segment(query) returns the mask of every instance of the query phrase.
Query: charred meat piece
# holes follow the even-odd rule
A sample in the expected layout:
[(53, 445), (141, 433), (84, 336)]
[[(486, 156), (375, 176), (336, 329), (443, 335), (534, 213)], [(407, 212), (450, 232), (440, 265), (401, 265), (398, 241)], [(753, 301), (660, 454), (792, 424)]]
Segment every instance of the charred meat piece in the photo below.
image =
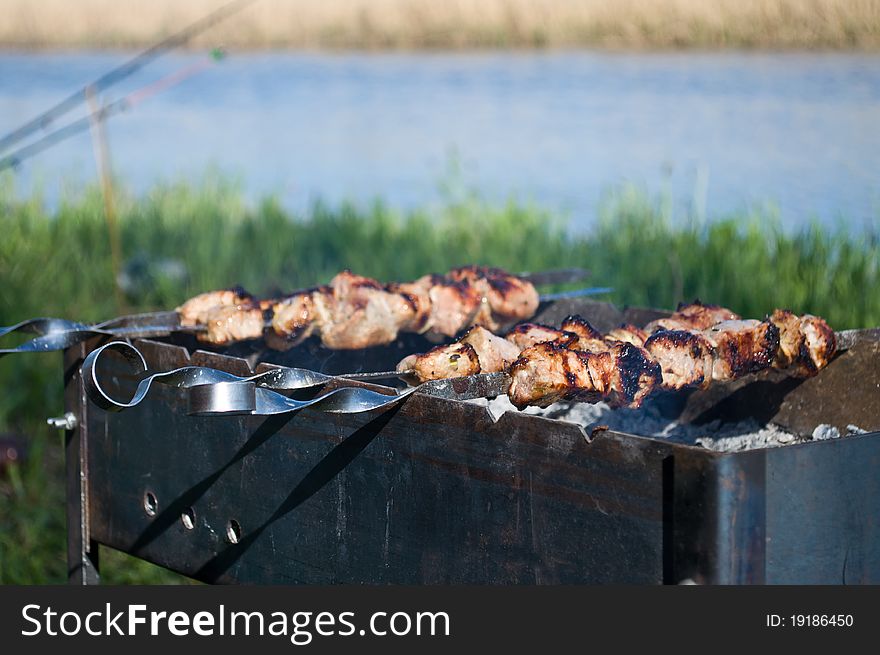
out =
[(697, 329), (705, 329), (723, 321), (740, 319), (740, 316), (728, 309), (717, 305), (707, 304), (703, 304), (698, 299), (691, 303), (680, 303), (677, 309), (673, 316), (681, 320), (684, 320), (690, 323)]
[(835, 333), (822, 318), (811, 315), (797, 316), (788, 310), (776, 309), (768, 319), (779, 329), (779, 347), (776, 353), (774, 364), (777, 368), (791, 368), (796, 375), (805, 376), (812, 376), (829, 363), (837, 348)]
[(542, 343), (524, 350), (510, 368), (511, 383), (507, 394), (514, 405), (521, 409), (529, 405), (544, 407), (563, 399), (577, 399), (591, 401), (604, 400), (615, 406), (637, 407), (662, 382), (660, 367), (643, 349), (629, 344), (616, 344), (608, 352), (596, 353), (570, 350), (553, 343)]
[(366, 302), (371, 295), (384, 292), (384, 286), (376, 280), (371, 278), (353, 273), (349, 270), (344, 270), (334, 276), (328, 286), (332, 289), (334, 296), (340, 299), (354, 303), (362, 302)]
[(492, 331), (499, 331), (502, 325), (499, 321), (497, 316), (493, 314), (487, 298), (484, 295), (481, 299), (481, 303), (476, 312), (472, 320), (472, 324), (484, 327)]
[(328, 348), (342, 350), (358, 349), (393, 342), (397, 337), (398, 329), (393, 310), (388, 299), (388, 294), (380, 283), (370, 278), (343, 271), (335, 276), (329, 285), (331, 293), (322, 295), (326, 305), (326, 316), (320, 327), (322, 344)]
[(323, 296), (329, 293), (329, 289), (325, 288), (295, 294), (274, 303), (271, 307), (271, 328), (266, 330), (265, 334), (267, 345), (277, 350), (286, 350), (297, 345), (320, 329), (321, 317), (318, 304)]
[(675, 390), (691, 387), (707, 388), (712, 379), (715, 352), (710, 342), (701, 333), (684, 330), (662, 330), (651, 335), (645, 342), (644, 348), (659, 365), (662, 372), (662, 388), (666, 390)]
[(645, 349), (627, 343), (615, 344), (609, 351), (602, 353), (586, 354), (588, 361), (594, 388), (599, 391), (610, 405), (636, 408), (640, 406), (645, 398), (659, 388), (662, 382), (662, 373), (659, 365)]
[(474, 286), (481, 296), (487, 299), (492, 315), (503, 323), (526, 319), (533, 316), (539, 305), (539, 294), (531, 283), (501, 269), (471, 265), (450, 270), (447, 276), (450, 280), (467, 282)]
[(437, 346), (426, 353), (406, 357), (398, 364), (397, 371), (408, 371), (422, 382), (430, 380), (463, 377), (480, 373), (481, 369), (479, 357), (473, 346), (467, 343), (453, 343), (453, 344)]
[(392, 309), (398, 318), (400, 331), (422, 333), (429, 327), (428, 323), (431, 315), (430, 282), (430, 276), (425, 276), (429, 279), (423, 278), (416, 282), (398, 283), (391, 283), (385, 286), (388, 293), (400, 295), (401, 300), (392, 300)]
[(804, 343), (804, 337), (800, 328), (800, 317), (788, 310), (776, 309), (768, 319), (779, 329), (780, 342), (774, 363), (777, 368), (787, 368), (796, 362)]
[(685, 320), (678, 319), (672, 316), (653, 320), (645, 326), (644, 331), (649, 335), (663, 331), (683, 331), (698, 330), (691, 323)]
[(769, 368), (772, 364), (779, 346), (779, 329), (769, 321), (745, 320), (727, 320), (701, 332), (715, 349), (715, 359), (712, 371), (712, 379), (720, 381), (734, 379)]
[(217, 306), (206, 314), (204, 324), (207, 328), (206, 332), (197, 334), (199, 340), (217, 345), (226, 345), (240, 341), (259, 338), (263, 335), (264, 321), (264, 312), (256, 302), (250, 305)]
[(577, 343), (579, 335), (540, 324), (530, 323), (520, 323), (512, 328), (505, 338), (518, 347), (521, 351), (538, 344), (546, 342), (552, 342), (563, 347), (569, 347)]
[(509, 341), (494, 334), (481, 326), (472, 326), (458, 341), (459, 343), (470, 344), (477, 353), (482, 373), (502, 372), (507, 369), (509, 365), (519, 357), (520, 349)]
[(806, 351), (799, 360), (802, 374), (814, 375), (822, 368), (826, 367), (837, 351), (837, 343), (835, 333), (823, 319), (812, 315), (803, 315), (801, 319), (801, 330), (805, 336), (806, 345)]
[[(447, 346), (439, 346), (424, 354), (410, 355), (399, 363), (397, 371), (413, 371), (412, 375), (422, 382), (447, 377), (459, 377), (479, 373), (503, 372), (519, 356), (520, 351), (515, 345), (480, 326), (474, 326), (469, 329), (454, 343)], [(472, 366), (470, 349), (464, 352), (465, 360), (461, 359), (461, 345), (467, 345), (476, 355), (477, 367)]]
[(351, 349), (385, 344), (395, 340), (400, 329), (411, 329), (428, 314), (421, 303), (428, 301), (426, 296), (422, 297), (407, 292), (390, 290), (371, 279), (346, 272), (338, 274), (329, 285), (283, 299), (273, 305), (272, 330), (266, 333), (267, 344), (274, 348), (285, 350), (296, 345), (313, 334), (319, 334), (325, 346), (339, 349)]
[[(475, 323), (475, 319), (484, 305), (482, 297), (475, 288), (466, 282), (457, 282), (449, 280), (441, 276), (430, 276), (430, 285), (428, 293), (431, 305), (431, 312), (428, 321), (428, 332), (433, 335), (450, 337), (455, 335), (467, 327)], [(420, 283), (425, 284), (425, 279), (421, 278)]]
[(518, 358), (510, 367), (511, 382), (508, 391), (509, 400), (520, 410), (529, 405), (545, 407), (570, 397), (576, 392), (586, 395), (589, 391), (594, 391), (587, 363), (579, 353), (552, 342), (543, 342), (523, 350)]
[(579, 315), (570, 315), (561, 322), (561, 330), (573, 333), (577, 335), (578, 339), (576, 343), (569, 346), (573, 349), (593, 353), (599, 353), (608, 351), (612, 346), (598, 330), (584, 318)]
[(398, 331), (419, 332), (430, 314), (429, 306), (424, 303), (425, 298), (403, 291), (393, 291), (393, 284), (385, 287), (385, 297), (391, 313), (391, 318)]
[(625, 323), (610, 331), (606, 336), (607, 340), (629, 343), (636, 346), (643, 347), (649, 335), (643, 330), (634, 325)]
[(741, 317), (730, 310), (717, 305), (703, 304), (698, 299), (691, 303), (680, 303), (676, 311), (670, 317), (658, 319), (647, 324), (643, 330), (649, 334), (661, 330), (703, 330), (723, 321), (740, 319)]
[(176, 309), (182, 326), (188, 327), (206, 324), (208, 315), (214, 309), (220, 307), (249, 306), (254, 302), (254, 297), (241, 287), (232, 288), (200, 294), (190, 299)]

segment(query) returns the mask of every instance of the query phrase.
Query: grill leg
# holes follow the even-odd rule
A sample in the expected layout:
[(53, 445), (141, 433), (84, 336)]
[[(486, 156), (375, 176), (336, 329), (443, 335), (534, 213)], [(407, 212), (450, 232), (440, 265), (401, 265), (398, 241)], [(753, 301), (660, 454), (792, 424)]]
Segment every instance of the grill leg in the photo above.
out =
[(87, 424), (85, 419), (86, 397), (80, 378), (80, 367), (85, 354), (85, 346), (81, 344), (65, 351), (64, 355), (65, 409), (76, 416), (76, 425), (65, 431), (65, 442), (67, 517), (68, 534), (67, 543), (68, 569), (68, 583), (77, 585), (98, 584), (100, 580), (98, 560), (98, 544), (89, 539), (88, 504), (88, 489)]

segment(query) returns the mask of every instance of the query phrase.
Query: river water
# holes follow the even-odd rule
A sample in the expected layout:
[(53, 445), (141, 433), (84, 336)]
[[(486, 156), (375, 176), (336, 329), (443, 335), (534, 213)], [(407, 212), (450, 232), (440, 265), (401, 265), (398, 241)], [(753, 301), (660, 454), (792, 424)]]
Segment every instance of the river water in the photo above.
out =
[[(380, 197), (391, 206), (405, 208), (443, 202), (443, 183), (474, 188), (492, 202), (512, 197), (566, 213), (575, 229), (587, 229), (607, 193), (627, 182), (668, 197), (675, 207), (714, 217), (756, 206), (774, 206), (789, 228), (815, 217), (828, 224), (843, 220), (857, 226), (880, 220), (880, 56), (867, 54), (717, 53), (626, 54), (583, 52), (434, 54), (331, 54), (270, 52), (232, 55), (178, 85), (143, 100), (134, 109), (109, 120), (108, 132), (114, 172), (131, 190), (142, 191), (158, 181), (201, 178), (209, 167), (235, 177), (251, 200), (273, 193), (289, 208), (301, 211), (319, 197), (333, 203), (346, 199), (364, 203)], [(31, 54), (0, 52), (0, 133), (8, 131), (132, 55), (124, 52)], [(25, 162), (14, 174), (22, 191), (40, 183), (51, 203), (96, 177), (90, 136), (84, 133)], [(106, 94), (108, 102), (204, 59), (201, 54), (169, 54)]]

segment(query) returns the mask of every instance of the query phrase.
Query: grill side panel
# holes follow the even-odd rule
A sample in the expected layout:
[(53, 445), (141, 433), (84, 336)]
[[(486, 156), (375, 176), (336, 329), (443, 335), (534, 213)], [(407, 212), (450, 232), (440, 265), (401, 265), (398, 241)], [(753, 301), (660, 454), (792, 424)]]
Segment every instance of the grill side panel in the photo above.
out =
[[(880, 477), (880, 433), (751, 452), (723, 454), (607, 431), (589, 442), (580, 427), (511, 412), (495, 423), (483, 408), (470, 404), (415, 395), (400, 407), (371, 415), (341, 416), (305, 412), (283, 419), (187, 418), (183, 394), (160, 385), (140, 407), (109, 415), (85, 400), (77, 371), (82, 357), (97, 341), (65, 353), (68, 408), (78, 413), (79, 427), (68, 435), (71, 526), (71, 560), (74, 580), (86, 564), (96, 574), (98, 542), (208, 582), (372, 583), (676, 583), (686, 578), (705, 583), (801, 583), (880, 582)], [(759, 414), (799, 430), (824, 420), (839, 426), (856, 413), (862, 428), (875, 429), (877, 344), (875, 340), (851, 348), (817, 378), (773, 383), (767, 379), (725, 389), (714, 399), (686, 396), (679, 420), (714, 419), (714, 412)], [(192, 353), (170, 344), (138, 341), (152, 371), (199, 363), (246, 376), (250, 371), (246, 361), (218, 354)], [(159, 504), (151, 517), (144, 507), (148, 492)], [(235, 520), (241, 531), (229, 543), (229, 520)], [(190, 530), (181, 518), (189, 512), (196, 517)]]
[[(306, 411), (287, 419), (187, 418), (182, 396), (173, 389), (159, 388), (139, 407), (116, 414), (88, 406), (90, 514), (92, 539), (207, 582), (292, 583), (658, 583), (663, 581), (663, 460), (670, 452), (666, 444), (607, 432), (588, 443), (582, 430), (568, 424), (507, 414), (495, 423), (481, 406), (414, 395), (400, 407), (373, 415), (329, 416)], [(228, 521), (235, 520), (242, 529), (237, 543), (229, 543)], [(157, 501), (154, 517), (149, 515), (144, 505), (147, 492)], [(194, 529), (187, 529), (180, 516), (195, 514)]]
[(767, 582), (776, 584), (880, 584), (880, 438), (880, 432), (771, 450), (767, 454)]

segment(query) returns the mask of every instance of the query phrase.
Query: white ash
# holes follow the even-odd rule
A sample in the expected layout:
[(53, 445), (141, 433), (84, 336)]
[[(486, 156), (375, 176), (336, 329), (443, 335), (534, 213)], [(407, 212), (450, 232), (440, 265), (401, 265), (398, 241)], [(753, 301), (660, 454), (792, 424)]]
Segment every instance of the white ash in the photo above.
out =
[(850, 424), (846, 426), (846, 432), (843, 436), (841, 434), (838, 428), (827, 424), (819, 424), (814, 430), (812, 434), (812, 439), (815, 440), (836, 439), (841, 437), (867, 433), (867, 431), (857, 426)]
[[(734, 422), (711, 421), (703, 424), (681, 423), (663, 416), (652, 406), (636, 409), (613, 409), (603, 402), (595, 404), (571, 402), (560, 402), (546, 408), (526, 407), (522, 413), (571, 422), (581, 426), (588, 432), (599, 426), (606, 426), (610, 429), (637, 435), (668, 439), (680, 443), (700, 446), (712, 450), (729, 452), (801, 443), (811, 440), (773, 424), (762, 424), (754, 419), (750, 419)], [(500, 396), (492, 400), (477, 399), (472, 402), (485, 406), (496, 421), (506, 411), (517, 411), (506, 396)], [(849, 425), (844, 436), (833, 426), (821, 424), (813, 431), (812, 439), (817, 440), (866, 433), (859, 426)]]

